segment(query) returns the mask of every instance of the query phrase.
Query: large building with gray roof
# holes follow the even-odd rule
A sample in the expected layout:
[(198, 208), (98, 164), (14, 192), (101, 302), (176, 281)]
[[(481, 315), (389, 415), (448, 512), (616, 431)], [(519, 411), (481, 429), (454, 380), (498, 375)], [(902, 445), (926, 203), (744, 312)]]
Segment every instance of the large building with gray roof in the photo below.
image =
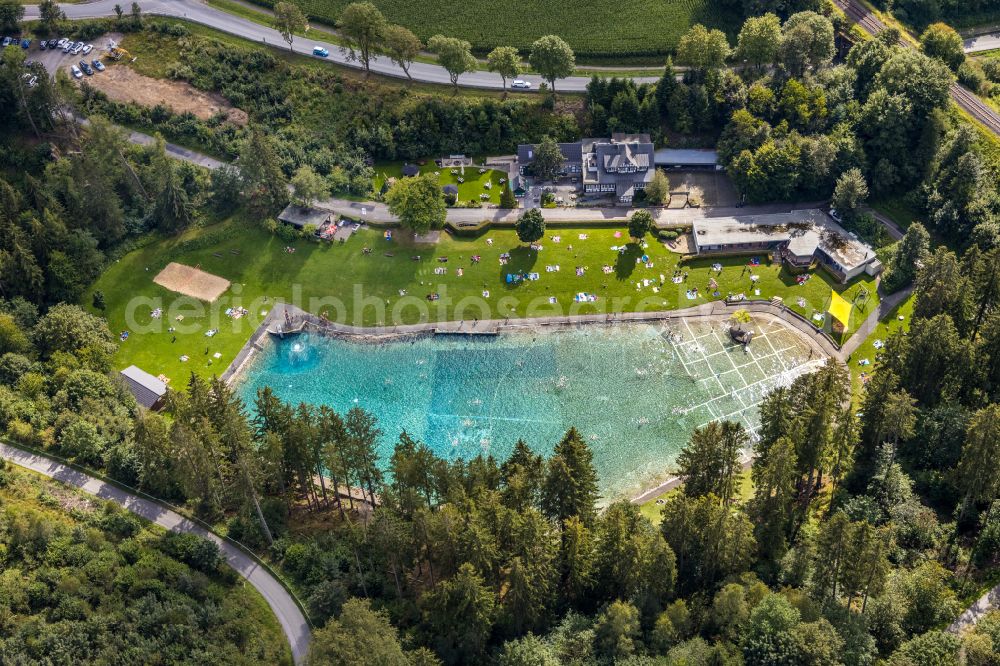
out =
[[(654, 147), (647, 134), (628, 135), (616, 133), (612, 138), (584, 139), (578, 142), (558, 144), (564, 159), (560, 170), (562, 176), (581, 177), (584, 193), (614, 195), (619, 203), (630, 204), (638, 191), (643, 190), (651, 180), (655, 171)], [(518, 149), (518, 162), (521, 167), (527, 167), (533, 162), (537, 144), (521, 144)]]

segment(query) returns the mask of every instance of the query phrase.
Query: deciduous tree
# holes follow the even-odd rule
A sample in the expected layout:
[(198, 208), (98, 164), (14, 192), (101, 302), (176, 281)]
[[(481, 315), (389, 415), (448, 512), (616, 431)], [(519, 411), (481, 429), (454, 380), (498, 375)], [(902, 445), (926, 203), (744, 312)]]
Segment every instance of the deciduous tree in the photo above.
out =
[(462, 39), (440, 35), (435, 35), (428, 40), (428, 49), (437, 55), (440, 64), (448, 72), (455, 91), (458, 89), (458, 79), (462, 74), (476, 70), (477, 62), (471, 52), (471, 44)]
[(402, 225), (417, 233), (424, 233), (431, 229), (442, 228), (446, 217), (447, 209), (439, 187), (437, 175), (432, 173), (425, 173), (412, 178), (399, 179), (384, 196), (392, 214), (398, 217)]
[(832, 206), (848, 221), (854, 221), (859, 214), (861, 208), (868, 196), (868, 186), (860, 169), (854, 168), (843, 172), (837, 181), (831, 201)]
[(640, 209), (634, 212), (628, 221), (628, 230), (630, 238), (636, 243), (641, 243), (645, 236), (649, 234), (653, 227), (653, 220), (651, 215), (648, 210)]
[(927, 27), (920, 37), (921, 48), (926, 55), (940, 60), (956, 72), (966, 59), (962, 37), (952, 28), (944, 23), (934, 23)]
[(554, 94), (556, 89), (555, 83), (558, 79), (565, 78), (571, 75), (575, 67), (575, 54), (568, 44), (556, 35), (547, 35), (538, 39), (532, 44), (529, 58), (529, 62), (534, 70), (538, 72), (549, 84)]
[(667, 176), (662, 169), (655, 169), (653, 176), (650, 182), (646, 185), (645, 192), (646, 199), (651, 203), (659, 205), (665, 205), (669, 203), (670, 199), (670, 184)]
[(283, 38), (288, 44), (291, 53), (294, 38), (296, 33), (307, 31), (309, 27), (307, 19), (305, 15), (299, 6), (293, 2), (283, 1), (275, 4), (273, 12), (274, 19), (274, 25)]
[(340, 49), (350, 62), (359, 62), (365, 71), (366, 77), (370, 74), (370, 64), (376, 57), (382, 47), (386, 29), (388, 24), (383, 14), (373, 3), (367, 2), (354, 2), (346, 6), (340, 16), (337, 26), (346, 43)]
[(518, 220), (515, 226), (515, 230), (519, 240), (523, 243), (533, 243), (543, 237), (545, 232), (545, 221), (540, 208), (530, 208), (523, 213)]
[(490, 71), (496, 72), (501, 76), (503, 83), (503, 88), (505, 95), (507, 90), (507, 80), (516, 78), (522, 72), (522, 66), (520, 56), (516, 48), (509, 46), (500, 46), (493, 49), (487, 56), (487, 64)]
[(413, 80), (410, 71), (410, 67), (424, 46), (419, 38), (406, 27), (398, 25), (390, 25), (385, 29), (384, 38), (384, 46), (385, 52), (393, 62), (403, 70), (409, 80)]
[(694, 69), (702, 78), (708, 71), (721, 68), (730, 54), (730, 48), (726, 35), (722, 31), (715, 29), (709, 30), (700, 23), (695, 25), (681, 37), (677, 49), (677, 63)]
[(308, 165), (302, 165), (295, 172), (291, 180), (291, 184), (293, 188), (293, 200), (297, 205), (307, 207), (312, 205), (315, 201), (325, 198), (329, 193), (328, 182)]
[(782, 33), (780, 19), (774, 13), (767, 13), (761, 16), (750, 16), (743, 25), (739, 34), (735, 54), (736, 60), (746, 63), (758, 69), (776, 62), (781, 46)]

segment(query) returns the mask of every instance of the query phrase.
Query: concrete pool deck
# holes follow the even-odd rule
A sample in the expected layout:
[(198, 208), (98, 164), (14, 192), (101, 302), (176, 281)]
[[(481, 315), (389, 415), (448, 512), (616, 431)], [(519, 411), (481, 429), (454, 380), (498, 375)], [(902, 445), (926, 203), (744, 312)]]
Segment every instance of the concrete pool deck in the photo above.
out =
[[(369, 338), (389, 338), (419, 334), (448, 335), (497, 335), (503, 332), (594, 324), (612, 325), (622, 323), (661, 322), (682, 319), (714, 319), (727, 318), (736, 310), (743, 309), (756, 316), (764, 316), (778, 320), (801, 335), (817, 353), (843, 362), (864, 338), (852, 345), (858, 334), (852, 335), (843, 347), (800, 315), (787, 307), (767, 301), (746, 300), (739, 302), (714, 301), (685, 309), (533, 318), (512, 318), (450, 322), (431, 322), (391, 326), (360, 327), (329, 321), (287, 303), (276, 303), (220, 378), (229, 383), (236, 378), (254, 354), (261, 350), (262, 339), (269, 335), (293, 335), (307, 329), (323, 334)], [(865, 330), (865, 325), (874, 317), (877, 324), (879, 312), (889, 312), (891, 307), (874, 309), (858, 332)]]

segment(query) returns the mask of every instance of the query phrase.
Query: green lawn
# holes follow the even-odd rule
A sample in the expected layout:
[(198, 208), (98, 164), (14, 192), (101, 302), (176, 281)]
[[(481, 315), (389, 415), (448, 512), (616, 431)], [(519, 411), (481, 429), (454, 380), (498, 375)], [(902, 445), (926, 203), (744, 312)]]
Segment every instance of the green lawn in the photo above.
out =
[[(507, 177), (507, 173), (487, 168), (485, 173), (479, 174), (480, 166), (468, 167), (464, 169), (438, 168), (432, 160), (428, 160), (426, 164), (420, 166), (420, 173), (437, 173), (440, 187), (451, 184), (458, 187), (458, 202), (476, 201), (486, 203), (499, 204), (501, 194), (505, 185), (500, 182)], [(403, 161), (375, 164), (374, 192), (379, 192), (387, 178), (402, 178)], [(481, 194), (489, 194), (489, 199), (480, 199)], [(492, 183), (490, 188), (484, 187), (487, 182)], [(463, 179), (463, 183), (458, 182), (459, 177)]]
[[(875, 347), (875, 341), (885, 342), (890, 334), (899, 330), (908, 331), (914, 304), (915, 298), (911, 295), (890, 312), (888, 316), (883, 319), (869, 336), (852, 355), (849, 365), (855, 395), (860, 395), (860, 389), (862, 385), (861, 373), (871, 374), (879, 352)], [(866, 358), (872, 365), (863, 366), (858, 363)], [(897, 317), (903, 316), (902, 321)]]
[[(719, 0), (641, 0), (625, 5), (607, 2), (579, 3), (568, 0), (526, 0), (516, 3), (490, 2), (486, 0), (469, 0), (459, 3), (437, 0), (414, 2), (410, 0), (373, 0), (390, 21), (411, 28), (423, 41), (438, 33), (468, 40), (479, 55), (501, 45), (512, 45), (526, 52), (535, 39), (548, 34), (558, 34), (566, 40), (580, 57), (655, 57), (656, 64), (662, 64), (660, 56), (674, 50), (680, 37), (696, 22), (727, 31), (732, 42), (741, 22), (740, 13)], [(349, 0), (305, 0), (300, 4), (312, 18), (333, 26)], [(273, 8), (275, 0), (255, 0), (258, 4)]]
[[(222, 373), (248, 338), (260, 313), (269, 310), (275, 299), (289, 300), (314, 313), (328, 312), (330, 318), (361, 325), (412, 323), (425, 319), (432, 321), (675, 309), (724, 298), (730, 292), (757, 298), (783, 297), (788, 306), (808, 317), (828, 306), (832, 287), (851, 301), (863, 285), (874, 295), (864, 309), (856, 308), (850, 324), (852, 331), (876, 303), (873, 279), (856, 280), (846, 288), (832, 282), (822, 270), (802, 286), (782, 267), (765, 265), (754, 268), (761, 294), (754, 296), (744, 258), (733, 257), (717, 260), (725, 267), (719, 276), (710, 269), (716, 258), (693, 259), (682, 264), (689, 275), (686, 283), (674, 284), (670, 279), (681, 258), (654, 241), (646, 249), (653, 268), (635, 262), (643, 251), (633, 245), (623, 255), (609, 248), (623, 244), (628, 233), (613, 229), (549, 230), (539, 253), (520, 244), (513, 230), (495, 230), (476, 240), (456, 239), (444, 233), (436, 246), (413, 246), (396, 238), (387, 242), (380, 231), (363, 229), (344, 244), (320, 244), (304, 240), (294, 242), (295, 253), (286, 252), (287, 243), (261, 229), (255, 222), (238, 217), (211, 227), (191, 230), (180, 237), (160, 240), (130, 254), (112, 265), (82, 299), (89, 307), (94, 289), (103, 291), (107, 305), (106, 315), (114, 333), (129, 330), (130, 336), (121, 346), (116, 363), (121, 368), (133, 363), (156, 375), (163, 373), (173, 381), (183, 381), (191, 370), (204, 375)], [(234, 285), (211, 307), (184, 299), (152, 282), (154, 277), (171, 260), (197, 267), (230, 280)], [(230, 306), (246, 306), (252, 316), (233, 320), (223, 313)], [(538, 273), (539, 279), (507, 284), (507, 274)], [(598, 295), (597, 302), (576, 303), (573, 296), (581, 292)], [(711, 296), (707, 287), (710, 277), (717, 279), (719, 296)], [(654, 282), (663, 274), (667, 284), (654, 293)], [(156, 306), (165, 309), (160, 320), (149, 317)], [(699, 296), (688, 300), (686, 290), (698, 286)], [(510, 252), (509, 264), (500, 265), (500, 254)], [(441, 297), (431, 304), (425, 299), (432, 291)], [(559, 272), (546, 272), (546, 266), (560, 265)], [(219, 329), (214, 338), (203, 335), (210, 329)], [(575, 267), (585, 267), (584, 276), (576, 276)], [(550, 240), (553, 234), (561, 235), (561, 244)], [(482, 256), (478, 265), (471, 262), (472, 255)]]
[[(651, 499), (639, 505), (640, 513), (652, 522), (653, 525), (659, 525), (662, 521), (662, 514), (661, 516), (662, 505), (657, 503), (660, 499), (665, 499), (673, 493), (680, 492), (680, 488), (676, 488)], [(744, 470), (739, 476), (736, 500), (742, 504), (752, 498), (754, 490), (751, 474), (749, 470)]]

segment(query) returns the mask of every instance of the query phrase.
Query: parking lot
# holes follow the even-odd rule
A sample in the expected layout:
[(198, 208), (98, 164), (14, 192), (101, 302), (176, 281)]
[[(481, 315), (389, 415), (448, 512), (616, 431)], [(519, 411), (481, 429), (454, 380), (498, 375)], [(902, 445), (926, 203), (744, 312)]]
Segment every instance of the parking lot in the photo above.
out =
[(50, 74), (54, 76), (55, 72), (60, 68), (68, 70), (73, 65), (79, 66), (79, 61), (84, 60), (89, 63), (96, 59), (104, 60), (107, 52), (108, 39), (118, 40), (122, 36), (118, 34), (110, 34), (91, 42), (84, 43), (94, 46), (88, 55), (64, 53), (62, 49), (50, 49), (40, 50), (39, 45), (39, 40), (33, 40), (27, 54), (27, 59), (41, 63)]

